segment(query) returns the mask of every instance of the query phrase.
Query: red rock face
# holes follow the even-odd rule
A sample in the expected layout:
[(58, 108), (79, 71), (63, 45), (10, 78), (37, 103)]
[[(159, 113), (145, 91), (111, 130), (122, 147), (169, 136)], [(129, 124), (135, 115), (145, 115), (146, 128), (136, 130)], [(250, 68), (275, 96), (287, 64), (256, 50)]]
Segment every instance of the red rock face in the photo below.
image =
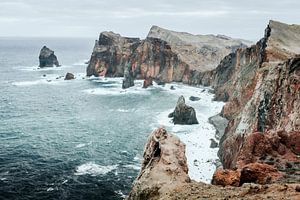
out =
[[(211, 35), (207, 36), (193, 35), (171, 31), (157, 27), (152, 27), (148, 36), (144, 41), (137, 38), (127, 38), (111, 32), (105, 32), (101, 33), (99, 39), (96, 43), (87, 69), (87, 76), (98, 76), (119, 77), (123, 77), (124, 68), (129, 62), (136, 79), (146, 79), (150, 77), (161, 82), (183, 82), (189, 84), (199, 84), (208, 85), (211, 80), (210, 71), (216, 67), (218, 62), (226, 55), (231, 52), (240, 47), (246, 47), (243, 41), (226, 37), (216, 36)], [(194, 38), (194, 42), (191, 38)]]
[[(229, 120), (224, 136), (221, 140), (219, 155), (225, 169), (240, 169), (250, 164), (267, 163), (288, 176), (295, 176), (294, 180), (300, 180), (299, 174), (294, 171), (299, 170), (300, 128), (299, 124), (300, 120), (300, 56), (296, 55), (300, 53), (300, 26), (283, 24), (278, 22), (271, 21), (267, 28), (265, 37), (255, 45), (250, 48), (239, 50), (234, 54), (227, 56), (221, 63), (213, 73), (214, 78), (211, 84), (216, 88), (216, 99), (228, 101), (222, 111), (222, 115)], [(263, 173), (265, 169), (259, 167), (255, 167), (251, 170), (256, 170), (258, 174)], [(289, 171), (286, 167), (287, 164), (291, 166)], [(279, 180), (284, 182), (284, 177)], [(270, 181), (276, 180), (271, 177)]]

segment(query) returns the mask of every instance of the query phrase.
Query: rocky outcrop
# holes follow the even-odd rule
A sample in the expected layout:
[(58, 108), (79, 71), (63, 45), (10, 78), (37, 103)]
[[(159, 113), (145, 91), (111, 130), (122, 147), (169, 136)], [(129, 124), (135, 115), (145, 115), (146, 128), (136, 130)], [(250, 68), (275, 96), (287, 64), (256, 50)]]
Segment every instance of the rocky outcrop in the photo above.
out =
[[(217, 100), (227, 101), (222, 111), (221, 116), (227, 118), (229, 122), (224, 135), (221, 140), (219, 155), (225, 169), (240, 170), (247, 165), (251, 163), (269, 164), (277, 170), (283, 173), (283, 177), (277, 180), (282, 182), (299, 181), (300, 177), (299, 171), (300, 139), (300, 97), (299, 93), (300, 87), (300, 26), (296, 25), (289, 25), (273, 21), (271, 21), (265, 31), (265, 36), (255, 45), (246, 49), (239, 49), (234, 53), (230, 54), (222, 60), (219, 66), (214, 71), (210, 72), (213, 77), (211, 83), (214, 87)], [(262, 170), (260, 167), (253, 170)], [(289, 165), (289, 170), (285, 167)]]
[(127, 65), (124, 72), (124, 78), (122, 84), (122, 89), (126, 89), (130, 87), (134, 86), (134, 80), (133, 73), (131, 67), (130, 63), (129, 65), (128, 63)]
[(141, 79), (146, 79), (151, 77), (158, 82), (170, 82), (174, 81), (192, 84), (207, 84), (201, 82), (204, 75), (208, 81), (211, 77), (202, 73), (215, 68), (220, 60), (226, 55), (239, 47), (245, 47), (246, 45), (244, 41), (229, 38), (224, 36), (202, 35), (195, 35), (171, 31), (154, 26), (153, 25), (146, 39), (142, 40), (135, 38), (127, 38), (111, 32), (104, 32), (100, 34), (99, 40), (97, 40), (87, 69), (87, 75), (115, 77), (122, 77), (124, 74), (124, 70), (127, 63), (131, 63), (134, 78)]
[(64, 80), (70, 80), (75, 79), (75, 78), (74, 74), (68, 72), (65, 76)]
[(175, 109), (172, 113), (170, 113), (168, 117), (171, 118), (173, 118), (173, 123), (176, 124), (189, 125), (194, 124), (198, 124), (198, 121), (196, 117), (196, 113), (195, 109), (185, 104), (185, 100), (183, 96), (180, 96), (177, 102)]
[[(218, 178), (219, 184), (223, 185), (227, 187), (213, 185), (200, 182), (191, 181), (188, 175), (188, 169), (185, 154), (185, 145), (175, 136), (168, 133), (164, 128), (159, 128), (150, 135), (145, 146), (141, 171), (133, 184), (133, 187), (127, 199), (130, 200), (172, 200), (187, 199), (191, 200), (206, 199), (231, 199), (238, 200), (243, 199), (247, 200), (254, 199), (271, 199), (296, 200), (299, 196), (299, 185), (295, 184), (274, 184), (262, 185), (245, 183), (239, 187), (231, 187), (241, 185), (240, 182), (246, 178), (255, 178), (250, 181), (270, 180), (267, 177), (271, 174), (276, 173), (272, 167), (266, 167), (263, 165), (249, 165), (245, 167), (243, 173), (231, 170), (223, 171), (219, 171)], [(265, 170), (265, 174), (256, 174), (257, 170), (251, 170), (255, 168), (261, 168)]]
[(216, 129), (216, 133), (215, 135), (216, 139), (220, 140), (223, 136), (225, 131), (225, 129), (228, 123), (228, 120), (220, 115), (221, 114), (218, 114), (209, 118), (209, 123), (211, 123), (214, 127)]
[(131, 200), (138, 200), (145, 199), (150, 200), (159, 199), (166, 193), (171, 191), (179, 185), (190, 182), (190, 179), (188, 175), (188, 170), (186, 158), (185, 153), (185, 145), (174, 135), (167, 133), (166, 129), (160, 128), (151, 133), (145, 146), (142, 167), (140, 172), (133, 185), (132, 191), (130, 193), (128, 199)]
[(143, 83), (143, 88), (147, 88), (153, 85), (153, 78), (151, 77), (149, 77), (145, 79)]
[(52, 50), (45, 46), (41, 49), (39, 57), (39, 66), (40, 68), (47, 67), (53, 67), (54, 65), (58, 67), (59, 66), (60, 66), (56, 56)]

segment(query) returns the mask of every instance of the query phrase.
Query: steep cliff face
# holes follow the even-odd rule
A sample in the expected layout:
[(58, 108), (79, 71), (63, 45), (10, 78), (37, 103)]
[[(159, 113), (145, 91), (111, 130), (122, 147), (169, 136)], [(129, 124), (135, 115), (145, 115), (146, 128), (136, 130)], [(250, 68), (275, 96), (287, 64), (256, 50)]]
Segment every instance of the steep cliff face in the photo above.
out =
[(131, 63), (132, 70), (136, 78), (141, 79), (145, 79), (150, 77), (165, 82), (169, 82), (173, 81), (182, 82), (190, 84), (206, 84), (207, 81), (202, 82), (204, 76), (203, 72), (214, 69), (222, 58), (229, 53), (234, 51), (240, 47), (246, 47), (247, 42), (233, 39), (224, 36), (202, 35), (194, 35), (186, 33), (181, 33), (168, 30), (153, 26), (145, 40), (140, 40), (137, 38), (127, 38), (111, 32), (105, 32), (101, 33), (99, 39), (96, 43), (87, 70), (87, 75), (102, 76), (119, 77), (123, 76), (124, 68), (127, 63)]
[(146, 144), (143, 157), (144, 158), (141, 170), (133, 185), (132, 191), (129, 195), (128, 199), (133, 200), (147, 199), (148, 200), (160, 199), (165, 193), (169, 192), (178, 186), (185, 183), (189, 183), (190, 181), (185, 153), (185, 145), (174, 135), (167, 133), (166, 129), (160, 128), (151, 133)]
[[(279, 22), (271, 21), (265, 31), (265, 36), (255, 45), (246, 49), (240, 49), (224, 58), (216, 69), (212, 73), (214, 77), (211, 83), (215, 88), (217, 100), (222, 100), (227, 101), (222, 111), (222, 115), (230, 121), (221, 140), (219, 155), (225, 169), (240, 169), (247, 164), (256, 162), (270, 164), (285, 175), (280, 180), (296, 181), (300, 179), (299, 169), (300, 165), (300, 66), (300, 26), (296, 25), (287, 25)], [(291, 180), (287, 178), (293, 176)]]

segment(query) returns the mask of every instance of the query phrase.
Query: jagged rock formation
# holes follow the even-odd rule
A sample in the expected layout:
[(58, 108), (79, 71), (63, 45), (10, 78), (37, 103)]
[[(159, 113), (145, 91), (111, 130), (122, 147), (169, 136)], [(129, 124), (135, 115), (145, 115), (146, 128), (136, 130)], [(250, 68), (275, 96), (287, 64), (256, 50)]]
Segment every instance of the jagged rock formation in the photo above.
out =
[(283, 174), (277, 181), (286, 182), (300, 182), (300, 176), (299, 172), (300, 166), (300, 97), (299, 93), (300, 89), (300, 25), (289, 25), (273, 21), (271, 21), (265, 31), (265, 36), (255, 45), (246, 49), (240, 49), (224, 58), (216, 69), (210, 73), (213, 77), (211, 84), (215, 87), (216, 99), (219, 100), (227, 101), (222, 111), (221, 115), (229, 120), (225, 133), (221, 140), (219, 155), (225, 169), (239, 170), (249, 163), (264, 163), (270, 165)]
[(173, 123), (176, 124), (181, 124), (185, 125), (185, 124), (189, 125), (194, 124), (198, 124), (198, 121), (196, 117), (196, 113), (195, 109), (185, 104), (185, 100), (183, 96), (180, 96), (178, 99), (175, 109), (172, 113), (170, 113), (168, 117), (171, 118), (173, 118)]
[(39, 59), (39, 67), (43, 68), (44, 67), (53, 67), (54, 65), (58, 67), (59, 66), (60, 66), (56, 56), (52, 50), (45, 46), (44, 45), (40, 52)]
[[(131, 63), (134, 77), (138, 79), (146, 79), (150, 77), (159, 82), (170, 82), (174, 81), (192, 84), (200, 84), (202, 79), (203, 72), (209, 70), (214, 69), (222, 58), (229, 53), (234, 51), (237, 47), (246, 47), (244, 41), (232, 39), (224, 36), (202, 35), (193, 35), (171, 31), (154, 26), (150, 31), (147, 38), (144, 41), (137, 38), (127, 38), (111, 32), (102, 32), (98, 40), (95, 45), (87, 70), (87, 75), (117, 77), (122, 77), (125, 69), (126, 63)], [(211, 77), (206, 77), (207, 80)]]
[[(244, 183), (241, 187), (233, 187), (229, 186), (225, 187), (212, 185), (199, 182), (191, 181), (188, 175), (188, 169), (185, 154), (185, 145), (175, 136), (166, 132), (164, 128), (159, 128), (150, 135), (145, 146), (141, 171), (133, 184), (133, 187), (127, 199), (130, 200), (176, 200), (187, 199), (191, 200), (206, 199), (217, 199), (215, 200), (231, 199), (238, 200), (243, 199), (247, 200), (254, 199), (271, 199), (296, 200), (299, 196), (299, 186), (296, 184), (287, 184), (281, 185), (277, 184), (261, 185)], [(224, 185), (228, 185), (228, 181), (237, 186), (240, 185), (241, 172), (237, 174), (234, 170), (230, 181), (226, 175), (224, 178)], [(262, 177), (261, 174), (256, 174), (256, 177)]]
[(128, 63), (127, 65), (124, 72), (124, 78), (122, 84), (122, 89), (126, 89), (130, 87), (134, 86), (134, 80), (133, 73), (131, 67), (130, 63), (129, 65)]
[(70, 80), (75, 79), (75, 78), (74, 74), (68, 72), (65, 76), (64, 80)]
[(171, 134), (168, 134), (166, 130), (161, 127), (150, 134), (144, 150), (143, 161), (141, 170), (133, 185), (132, 191), (129, 195), (128, 200), (138, 200), (142, 199), (153, 200), (159, 199), (166, 193), (170, 191), (180, 185), (184, 183), (189, 183), (190, 181), (185, 153), (185, 144), (180, 141), (177, 137)]

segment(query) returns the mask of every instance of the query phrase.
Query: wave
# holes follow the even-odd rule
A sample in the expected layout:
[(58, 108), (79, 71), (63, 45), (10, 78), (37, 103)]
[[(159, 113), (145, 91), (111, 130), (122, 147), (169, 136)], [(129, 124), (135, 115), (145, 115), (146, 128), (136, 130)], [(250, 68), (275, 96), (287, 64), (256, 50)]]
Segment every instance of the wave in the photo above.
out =
[(67, 68), (68, 68), (72, 67), (68, 65), (61, 65), (63, 66), (55, 67), (57, 66), (51, 67), (49, 67), (41, 68), (37, 66), (22, 66), (14, 67), (15, 70), (26, 71), (59, 71), (63, 70)]
[(134, 165), (135, 164), (130, 164), (126, 165), (123, 167), (127, 168), (139, 171), (141, 168), (142, 167), (138, 164)]
[(77, 167), (76, 170), (75, 175), (92, 175), (90, 176), (104, 175), (112, 171), (117, 169), (117, 165), (110, 165), (104, 166), (98, 165), (92, 162), (88, 162), (88, 163), (83, 164)]

